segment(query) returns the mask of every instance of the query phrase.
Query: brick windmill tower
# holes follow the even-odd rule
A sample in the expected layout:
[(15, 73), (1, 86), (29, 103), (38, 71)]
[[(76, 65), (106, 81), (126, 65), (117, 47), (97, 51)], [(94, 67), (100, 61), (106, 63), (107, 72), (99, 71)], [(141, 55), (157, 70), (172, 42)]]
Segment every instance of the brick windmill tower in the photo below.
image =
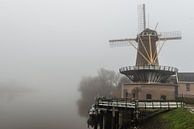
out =
[[(169, 40), (178, 40), (182, 38), (181, 36), (181, 32), (168, 32), (158, 33), (155, 29), (151, 29), (146, 27), (146, 21), (145, 4), (138, 6), (138, 13), (139, 11), (138, 20), (138, 27), (139, 33), (138, 33), (136, 38), (119, 39), (115, 40), (110, 40), (110, 46), (114, 47), (121, 46), (129, 45), (136, 49), (137, 51), (136, 62), (135, 66), (131, 66), (125, 67), (120, 68), (120, 73), (121, 73), (127, 76), (133, 83), (129, 84), (124, 84), (123, 88), (122, 89), (122, 97), (132, 97), (138, 99), (174, 99), (177, 91), (176, 84), (172, 84), (168, 82), (168, 79), (172, 76), (176, 77), (178, 70), (177, 68), (169, 66), (163, 66), (159, 64), (159, 60), (158, 57), (165, 42)], [(137, 91), (139, 92), (134, 92)]]

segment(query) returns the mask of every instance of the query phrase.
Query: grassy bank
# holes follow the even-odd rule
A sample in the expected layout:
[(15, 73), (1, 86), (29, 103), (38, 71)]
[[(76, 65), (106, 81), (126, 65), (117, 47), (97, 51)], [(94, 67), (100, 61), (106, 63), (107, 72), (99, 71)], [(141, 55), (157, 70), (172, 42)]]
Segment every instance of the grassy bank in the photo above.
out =
[(187, 109), (179, 108), (181, 109), (178, 109), (165, 113), (158, 117), (160, 117), (160, 120), (165, 121), (166, 124), (168, 125), (169, 129), (194, 129), (194, 115), (190, 113)]
[(180, 108), (175, 110), (174, 110), (163, 113), (156, 116), (144, 122), (141, 128), (144, 129), (194, 129), (194, 114), (192, 114), (186, 109)]

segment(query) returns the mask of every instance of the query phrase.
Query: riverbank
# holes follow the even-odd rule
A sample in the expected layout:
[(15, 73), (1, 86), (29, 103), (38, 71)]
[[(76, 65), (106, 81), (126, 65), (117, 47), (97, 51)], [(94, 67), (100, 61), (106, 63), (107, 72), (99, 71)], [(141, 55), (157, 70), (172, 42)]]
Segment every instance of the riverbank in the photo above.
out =
[(165, 112), (151, 118), (143, 122), (141, 126), (141, 129), (194, 129), (194, 114), (191, 114), (188, 110), (183, 108), (178, 108), (180, 109), (177, 109)]

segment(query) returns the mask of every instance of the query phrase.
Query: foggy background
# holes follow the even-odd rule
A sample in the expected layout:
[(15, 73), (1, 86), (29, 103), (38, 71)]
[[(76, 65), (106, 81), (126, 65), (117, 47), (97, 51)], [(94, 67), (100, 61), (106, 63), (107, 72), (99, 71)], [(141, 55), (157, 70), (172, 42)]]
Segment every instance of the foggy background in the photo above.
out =
[(131, 0), (0, 0), (0, 128), (5, 129), (82, 129), (86, 128), (86, 118), (79, 117), (76, 102), (81, 94), (78, 91), (79, 82), (83, 76), (96, 75), (99, 68), (104, 68), (116, 71), (123, 66), (134, 65), (136, 52), (132, 47), (116, 48), (109, 48), (108, 39), (135, 37), (137, 33), (137, 5), (143, 2), (146, 2), (147, 16), (149, 15), (149, 24), (150, 28), (154, 28), (157, 22), (159, 22), (158, 31), (174, 31), (178, 30), (182, 31), (183, 39), (180, 41), (171, 41), (166, 43), (160, 55), (159, 60), (161, 65), (173, 66), (178, 67), (180, 71), (194, 71), (194, 63), (192, 55), (194, 55), (193, 46), (194, 15), (193, 12), (194, 2), (190, 0), (179, 1), (175, 0), (147, 0), (143, 1)]

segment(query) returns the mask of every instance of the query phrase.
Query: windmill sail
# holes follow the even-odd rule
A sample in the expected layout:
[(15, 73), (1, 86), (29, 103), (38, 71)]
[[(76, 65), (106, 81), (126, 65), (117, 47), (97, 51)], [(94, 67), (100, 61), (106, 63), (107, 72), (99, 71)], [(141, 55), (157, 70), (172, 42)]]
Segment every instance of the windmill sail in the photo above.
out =
[(161, 41), (162, 40), (173, 40), (182, 39), (181, 32), (179, 31), (174, 31), (172, 32), (161, 32), (158, 34)]
[(139, 5), (138, 8), (138, 33), (140, 33), (144, 30), (146, 29), (146, 22), (145, 9), (145, 4), (141, 5)]

